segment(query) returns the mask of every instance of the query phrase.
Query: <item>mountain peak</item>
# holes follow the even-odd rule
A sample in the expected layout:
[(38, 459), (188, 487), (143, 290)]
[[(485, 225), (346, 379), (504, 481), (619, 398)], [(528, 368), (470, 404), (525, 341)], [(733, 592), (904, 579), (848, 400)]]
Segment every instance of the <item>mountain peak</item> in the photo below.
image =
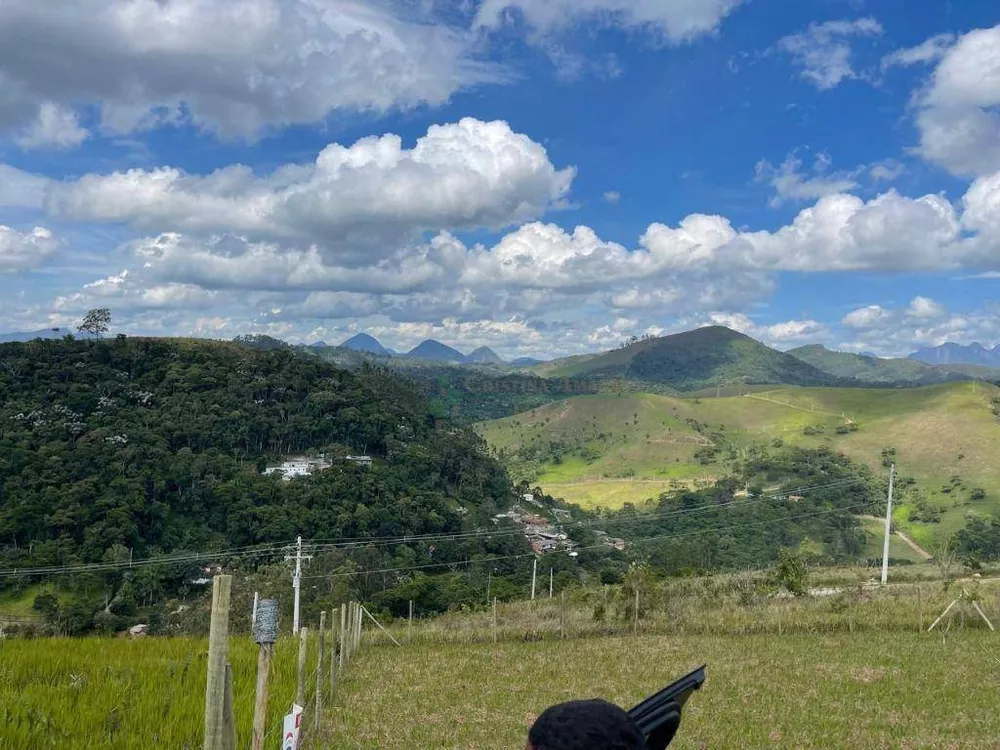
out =
[(503, 364), (504, 361), (489, 347), (484, 346), (477, 349), (466, 357), (466, 361), (470, 363), (489, 364)]
[(420, 359), (439, 362), (462, 363), (466, 361), (465, 355), (458, 351), (442, 343), (432, 339), (428, 339), (410, 351), (406, 356), (410, 358)]
[(381, 345), (381, 343), (374, 337), (364, 333), (360, 333), (341, 343), (341, 346), (350, 350), (385, 356), (391, 356), (391, 352)]

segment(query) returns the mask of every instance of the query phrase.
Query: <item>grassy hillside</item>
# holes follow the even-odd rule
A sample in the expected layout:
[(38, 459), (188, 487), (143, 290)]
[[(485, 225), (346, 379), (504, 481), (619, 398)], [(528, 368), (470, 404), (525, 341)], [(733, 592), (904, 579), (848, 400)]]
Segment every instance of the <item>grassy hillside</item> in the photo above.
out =
[(944, 365), (936, 366), (912, 359), (884, 359), (871, 356), (832, 351), (820, 345), (810, 345), (791, 350), (789, 354), (835, 377), (857, 379), (860, 383), (876, 385), (929, 385), (947, 382), (976, 379), (987, 380), (1000, 380), (1000, 370), (974, 365)]
[(666, 384), (683, 391), (731, 383), (762, 384), (828, 385), (837, 383), (837, 379), (791, 355), (773, 350), (742, 334), (722, 326), (711, 326), (666, 337), (646, 339), (600, 355), (559, 360), (541, 367), (537, 372), (550, 377), (577, 377), (581, 376), (624, 377), (634, 380)]
[(550, 493), (586, 505), (617, 506), (655, 496), (659, 491), (726, 475), (736, 462), (756, 451), (781, 444), (808, 447), (828, 446), (884, 474), (883, 449), (895, 449), (884, 457), (895, 461), (901, 478), (895, 520), (923, 545), (962, 526), (967, 513), (985, 513), (1000, 504), (1000, 420), (994, 412), (1000, 409), (1000, 388), (982, 383), (950, 383), (914, 389), (781, 388), (738, 396), (683, 399), (645, 394), (602, 395), (574, 398), (505, 419), (483, 423), (478, 428), (502, 460), (519, 476), (535, 478)]

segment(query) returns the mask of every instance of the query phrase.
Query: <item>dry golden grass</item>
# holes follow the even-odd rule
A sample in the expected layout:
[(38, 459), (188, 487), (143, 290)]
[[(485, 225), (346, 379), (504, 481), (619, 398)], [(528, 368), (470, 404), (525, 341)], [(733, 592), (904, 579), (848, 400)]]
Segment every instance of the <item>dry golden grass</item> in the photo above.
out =
[(943, 636), (908, 633), (820, 636), (647, 636), (491, 645), (428, 645), (403, 648), (376, 647), (367, 651), (340, 692), (326, 728), (327, 746), (341, 748), (520, 749), (533, 717), (553, 702), (598, 696), (628, 707), (700, 663), (708, 663), (706, 686), (689, 702), (675, 748), (996, 748), (1000, 730), (996, 701), (1000, 678), (998, 638), (981, 630)]

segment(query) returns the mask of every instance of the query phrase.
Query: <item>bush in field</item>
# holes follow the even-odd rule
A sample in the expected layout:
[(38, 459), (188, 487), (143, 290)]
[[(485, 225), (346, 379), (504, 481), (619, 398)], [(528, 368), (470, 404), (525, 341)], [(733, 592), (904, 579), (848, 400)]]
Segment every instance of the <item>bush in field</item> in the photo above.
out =
[(773, 580), (778, 585), (796, 596), (806, 595), (808, 575), (804, 553), (801, 549), (781, 548), (778, 553), (778, 558), (773, 571)]

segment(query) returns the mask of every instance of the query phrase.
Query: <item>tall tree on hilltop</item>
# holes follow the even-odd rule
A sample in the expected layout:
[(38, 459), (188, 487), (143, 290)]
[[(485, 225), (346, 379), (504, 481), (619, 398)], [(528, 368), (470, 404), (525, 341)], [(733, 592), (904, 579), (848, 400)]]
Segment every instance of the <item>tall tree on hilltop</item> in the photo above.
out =
[(111, 311), (107, 308), (90, 309), (78, 327), (79, 332), (89, 333), (99, 339), (102, 333), (108, 333), (111, 321)]

